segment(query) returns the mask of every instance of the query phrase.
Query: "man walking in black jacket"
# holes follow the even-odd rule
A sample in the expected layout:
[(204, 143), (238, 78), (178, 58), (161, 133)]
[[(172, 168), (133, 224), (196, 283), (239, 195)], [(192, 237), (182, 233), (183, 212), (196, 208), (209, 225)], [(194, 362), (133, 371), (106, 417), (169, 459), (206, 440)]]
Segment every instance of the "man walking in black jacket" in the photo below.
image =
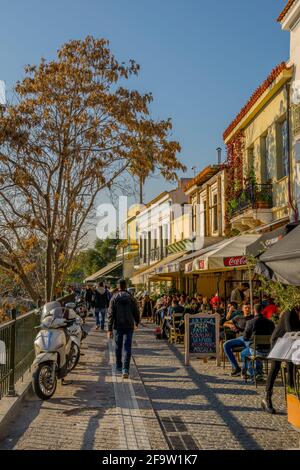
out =
[[(108, 338), (112, 338), (114, 330), (115, 343), (116, 365), (117, 372), (123, 372), (123, 378), (128, 378), (130, 365), (132, 341), (134, 328), (138, 326), (140, 321), (140, 313), (137, 303), (132, 295), (127, 290), (126, 280), (120, 280), (118, 284), (119, 290), (113, 296), (110, 302), (108, 310)], [(123, 346), (124, 348), (124, 361), (122, 361)]]

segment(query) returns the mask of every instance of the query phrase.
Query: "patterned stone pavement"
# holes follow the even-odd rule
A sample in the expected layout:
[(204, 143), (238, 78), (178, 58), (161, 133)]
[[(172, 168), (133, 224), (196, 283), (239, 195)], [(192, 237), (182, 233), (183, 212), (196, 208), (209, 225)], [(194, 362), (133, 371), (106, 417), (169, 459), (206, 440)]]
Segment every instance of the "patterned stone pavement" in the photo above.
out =
[(244, 385), (239, 378), (231, 378), (229, 366), (225, 371), (211, 360), (206, 364), (199, 360), (193, 360), (190, 367), (184, 366), (182, 346), (175, 347), (154, 338), (154, 325), (142, 326), (135, 335), (133, 360), (130, 380), (124, 380), (115, 372), (112, 343), (107, 341), (104, 333), (95, 330), (89, 319), (90, 331), (80, 363), (69, 377), (73, 382), (65, 386), (59, 385), (54, 397), (46, 402), (42, 402), (33, 395), (28, 396), (19, 414), (8, 427), (5, 439), (0, 444), (0, 449), (94, 449), (103, 450), (132, 449), (175, 450), (214, 449), (291, 449), (299, 447), (299, 435), (291, 429), (287, 422), (282, 388), (277, 386), (274, 401), (279, 413), (273, 417), (261, 411), (259, 405), (264, 388), (260, 386), (256, 392), (254, 385)]
[(125, 382), (121, 377), (115, 374), (113, 364), (113, 351), (106, 338), (106, 334), (100, 331), (96, 331), (90, 319), (90, 331), (83, 350), (84, 354), (74, 372), (68, 376), (67, 380), (73, 382), (63, 386), (59, 385), (53, 398), (47, 401), (43, 402), (31, 394), (26, 398), (24, 405), (15, 419), (9, 425), (5, 438), (0, 444), (0, 449), (45, 450), (93, 449), (98, 450), (133, 449), (168, 449), (167, 445), (158, 422), (149, 401), (134, 364), (131, 371), (131, 379)]
[(170, 346), (164, 341), (154, 339), (153, 329), (147, 329), (141, 330), (137, 338), (137, 347), (134, 354), (136, 363), (147, 392), (165, 430), (170, 448), (178, 449), (204, 449), (208, 450), (223, 449), (234, 449), (238, 450), (247, 449), (292, 449), (299, 448), (299, 434), (292, 430), (287, 421), (283, 389), (278, 381), (274, 395), (274, 403), (278, 411), (277, 415), (269, 415), (260, 409), (260, 401), (263, 395), (264, 388), (261, 384), (256, 391), (254, 384), (244, 384), (240, 378), (230, 376), (231, 369), (228, 365), (224, 371), (222, 367), (217, 367), (214, 359), (205, 364), (202, 360), (192, 360), (189, 367), (184, 366), (183, 346)]

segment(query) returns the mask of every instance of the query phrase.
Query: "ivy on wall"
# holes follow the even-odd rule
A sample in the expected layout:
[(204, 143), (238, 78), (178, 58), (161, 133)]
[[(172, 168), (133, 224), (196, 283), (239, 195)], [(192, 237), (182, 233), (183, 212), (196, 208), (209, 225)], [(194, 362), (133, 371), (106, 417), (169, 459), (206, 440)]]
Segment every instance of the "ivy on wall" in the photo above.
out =
[(236, 207), (238, 199), (242, 191), (243, 187), (243, 159), (245, 144), (245, 140), (244, 131), (240, 130), (227, 144), (227, 160), (226, 164), (227, 170), (227, 177), (226, 200), (228, 202), (226, 214), (226, 222), (227, 232), (230, 228), (230, 219), (233, 211)]

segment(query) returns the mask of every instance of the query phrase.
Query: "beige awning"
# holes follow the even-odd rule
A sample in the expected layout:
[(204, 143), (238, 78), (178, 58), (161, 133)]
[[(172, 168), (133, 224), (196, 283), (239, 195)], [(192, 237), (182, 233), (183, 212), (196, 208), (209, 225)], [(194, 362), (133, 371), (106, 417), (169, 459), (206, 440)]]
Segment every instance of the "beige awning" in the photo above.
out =
[(136, 285), (139, 284), (143, 284), (152, 279), (153, 276), (158, 276), (162, 274), (166, 275), (168, 272), (167, 268), (169, 264), (177, 259), (181, 258), (185, 253), (174, 253), (161, 260), (143, 269), (138, 270), (131, 279), (132, 283)]
[[(262, 236), (259, 234), (246, 234), (226, 240), (216, 248), (212, 247), (213, 249), (198, 257), (193, 260), (192, 268), (192, 272), (214, 271), (227, 270), (239, 268), (245, 268), (247, 265), (247, 247), (256, 241)], [(187, 268), (186, 272), (190, 270)]]
[(158, 263), (155, 268), (154, 272), (155, 276), (165, 276), (168, 274), (173, 273), (179, 271), (179, 270), (174, 262), (179, 259), (186, 255), (186, 252), (180, 252), (182, 253), (177, 252), (170, 255), (165, 258)]
[(151, 266), (147, 265), (135, 271), (133, 276), (132, 276), (131, 280), (134, 285), (143, 284), (147, 282), (147, 275), (154, 272), (155, 267), (160, 263), (158, 262), (154, 263)]
[(85, 282), (95, 282), (100, 279), (103, 278), (111, 272), (113, 271), (122, 265), (122, 261), (117, 261), (110, 263), (104, 267), (100, 270), (88, 277), (83, 281)]

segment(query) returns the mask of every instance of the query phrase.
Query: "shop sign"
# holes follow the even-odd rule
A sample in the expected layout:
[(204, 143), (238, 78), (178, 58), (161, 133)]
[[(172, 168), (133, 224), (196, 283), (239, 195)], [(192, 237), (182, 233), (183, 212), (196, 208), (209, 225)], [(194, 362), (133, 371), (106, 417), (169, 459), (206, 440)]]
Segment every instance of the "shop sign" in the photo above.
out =
[(156, 268), (155, 272), (157, 273), (155, 274), (159, 274), (164, 272), (164, 268), (162, 267), (158, 267), (160, 268)]
[(199, 358), (206, 359), (212, 357), (216, 358), (217, 365), (220, 365), (220, 351), (219, 332), (220, 316), (217, 314), (204, 314), (194, 315), (186, 314), (185, 317), (185, 365), (189, 365), (191, 358)]
[(200, 259), (196, 261), (196, 270), (202, 270), (206, 269), (206, 263), (205, 261), (207, 260), (203, 259)]
[(233, 257), (230, 257), (224, 258), (224, 266), (229, 267), (236, 267), (243, 266), (247, 265), (247, 257), (245, 256), (237, 256)]
[(179, 263), (177, 263), (175, 264), (169, 265), (168, 268), (168, 272), (175, 272), (179, 271), (180, 265), (179, 267)]
[(279, 236), (265, 241), (265, 248), (268, 248), (272, 246), (283, 238), (283, 236), (281, 235)]
[(188, 263), (185, 265), (185, 272), (192, 272), (193, 270), (193, 261)]

